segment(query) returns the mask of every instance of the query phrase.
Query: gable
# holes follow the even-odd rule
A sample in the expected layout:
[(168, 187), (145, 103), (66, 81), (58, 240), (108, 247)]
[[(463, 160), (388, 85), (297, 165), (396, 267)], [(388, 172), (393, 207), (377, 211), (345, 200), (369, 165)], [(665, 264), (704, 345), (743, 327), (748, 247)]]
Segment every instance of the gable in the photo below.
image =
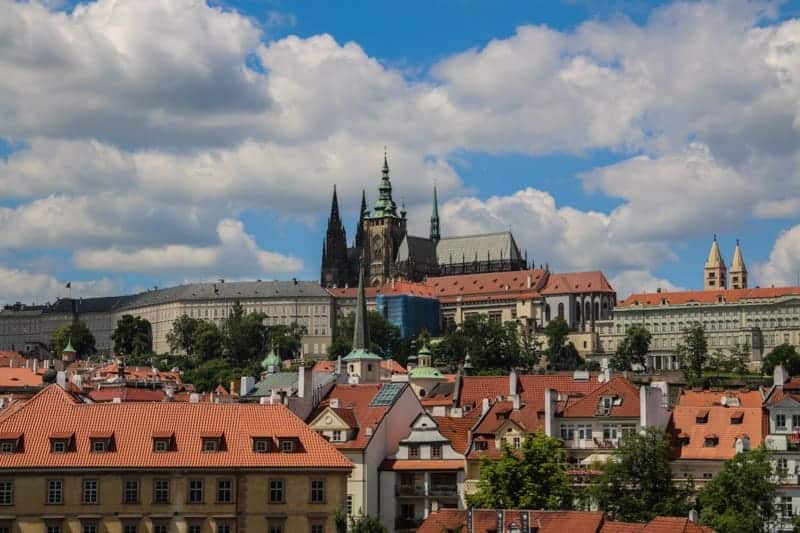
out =
[(327, 407), (308, 425), (315, 430), (326, 429), (354, 429), (335, 411), (331, 407)]
[(418, 415), (416, 419), (412, 422), (411, 429), (414, 430), (428, 430), (438, 428), (438, 425), (434, 419), (427, 413), (425, 412)]
[(771, 411), (774, 409), (795, 409), (800, 407), (800, 402), (790, 396), (786, 396), (774, 404), (768, 405), (768, 409)]

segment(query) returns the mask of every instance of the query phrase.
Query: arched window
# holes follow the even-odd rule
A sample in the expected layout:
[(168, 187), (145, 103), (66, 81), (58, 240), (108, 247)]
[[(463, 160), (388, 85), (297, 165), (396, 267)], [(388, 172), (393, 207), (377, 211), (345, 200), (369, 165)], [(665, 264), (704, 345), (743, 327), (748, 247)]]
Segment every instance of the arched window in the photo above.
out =
[(600, 318), (600, 306), (599, 302), (596, 301), (594, 304), (594, 312), (593, 319), (595, 320), (599, 320)]
[(559, 303), (558, 306), (558, 317), (562, 319), (564, 319), (564, 312), (565, 310), (564, 305), (563, 303)]
[(549, 322), (551, 318), (551, 309), (550, 304), (546, 304), (545, 307), (545, 321)]
[(575, 310), (576, 308), (576, 318), (575, 316), (576, 321), (580, 321), (581, 319), (581, 305), (579, 301), (576, 305)]
[(584, 318), (587, 322), (591, 320), (591, 315), (592, 309), (591, 304), (588, 300), (587, 302), (585, 302), (584, 310), (585, 310)]

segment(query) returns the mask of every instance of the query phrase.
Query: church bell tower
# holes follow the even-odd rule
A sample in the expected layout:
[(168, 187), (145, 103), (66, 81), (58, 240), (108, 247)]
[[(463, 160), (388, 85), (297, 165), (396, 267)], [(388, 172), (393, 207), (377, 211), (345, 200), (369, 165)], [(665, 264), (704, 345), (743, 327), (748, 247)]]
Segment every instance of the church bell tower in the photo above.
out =
[(367, 264), (367, 269), (369, 284), (374, 286), (384, 284), (389, 280), (396, 257), (399, 246), (406, 233), (406, 223), (405, 212), (398, 214), (397, 206), (392, 197), (392, 187), (389, 175), (388, 157), (385, 152), (381, 179), (379, 186), (379, 197), (373, 209), (363, 220), (363, 232), (365, 239), (365, 255), (368, 259)]
[(727, 289), (727, 271), (726, 266), (722, 258), (716, 236), (715, 234), (712, 243), (707, 260), (704, 267), (704, 290), (710, 290)]

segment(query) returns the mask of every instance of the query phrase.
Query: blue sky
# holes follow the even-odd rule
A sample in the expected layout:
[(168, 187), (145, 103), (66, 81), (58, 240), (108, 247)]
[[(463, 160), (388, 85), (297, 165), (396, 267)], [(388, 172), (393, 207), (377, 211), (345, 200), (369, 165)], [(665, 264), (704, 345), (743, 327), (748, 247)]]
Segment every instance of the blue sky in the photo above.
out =
[(337, 182), (351, 237), (361, 188), (374, 200), (384, 144), (388, 146), (396, 199), (408, 202), (413, 232), (426, 230), (431, 183), (439, 182), (445, 235), (512, 227), (522, 248), (559, 271), (602, 269), (621, 292), (699, 287), (711, 236), (716, 232), (728, 261), (739, 237), (755, 284), (795, 283), (800, 269), (799, 160), (800, 45), (800, 4), (733, 2), (482, 2), (461, 0), (429, 2), (215, 1), (205, 5), (178, 0), (100, 1), (47, 7), (32, 3), (12, 2), (0, 55), (0, 215), (7, 236), (0, 239), (0, 301), (43, 301), (64, 294), (63, 283), (73, 280), (73, 294), (104, 294), (213, 278), (316, 278), (331, 187)]

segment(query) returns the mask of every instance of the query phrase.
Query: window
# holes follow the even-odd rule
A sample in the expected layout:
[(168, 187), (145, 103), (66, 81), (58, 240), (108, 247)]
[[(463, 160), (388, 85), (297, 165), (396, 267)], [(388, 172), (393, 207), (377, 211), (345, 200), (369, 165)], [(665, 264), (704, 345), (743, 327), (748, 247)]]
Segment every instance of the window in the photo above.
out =
[(60, 525), (50, 524), (48, 524), (46, 528), (46, 532), (49, 533), (62, 533), (62, 529)]
[(353, 496), (349, 493), (346, 498), (346, 508), (348, 516), (353, 514)]
[(218, 479), (217, 482), (217, 503), (231, 503), (233, 500), (233, 487), (232, 480), (228, 479)]
[(284, 484), (282, 480), (270, 480), (269, 487), (269, 503), (277, 504), (284, 503)]
[(166, 452), (170, 450), (170, 439), (154, 439), (153, 448), (154, 452)]
[(62, 439), (58, 439), (54, 440), (51, 440), (51, 453), (65, 453), (67, 450), (67, 441)]
[(566, 441), (570, 441), (574, 440), (574, 433), (575, 429), (573, 425), (562, 424), (560, 432), (561, 434), (561, 439)]
[(780, 506), (782, 518), (791, 518), (793, 515), (792, 498), (784, 496), (785, 497), (781, 497), (781, 504)]
[(617, 426), (605, 424), (603, 426), (603, 436), (604, 440), (614, 440), (618, 439), (618, 430)]
[(776, 428), (785, 429), (786, 427), (786, 415), (784, 414), (776, 414), (775, 419)]
[(190, 523), (188, 527), (188, 532), (186, 533), (201, 533), (202, 531), (202, 523), (198, 523), (194, 522), (196, 523)]
[(778, 458), (776, 462), (776, 473), (781, 477), (786, 476), (788, 471), (788, 462), (786, 458)]
[(409, 453), (409, 458), (412, 459), (418, 459), (420, 455), (419, 451), (419, 445), (409, 445), (408, 451)]
[(332, 439), (330, 439), (334, 442), (340, 442), (343, 440), (342, 437), (342, 431), (340, 430), (334, 430), (332, 433)]
[[(126, 522), (123, 526), (123, 533), (138, 533), (138, 524), (134, 522)], [(190, 528), (190, 533), (191, 533), (191, 529)]]
[(93, 439), (91, 442), (91, 449), (93, 453), (103, 453), (107, 451), (107, 441), (103, 439)]
[(519, 436), (515, 436), (512, 440), (512, 447), (515, 449), (519, 449), (521, 446), (521, 439)]
[(295, 441), (291, 439), (282, 439), (280, 442), (280, 447), (281, 451), (286, 453), (290, 453), (295, 451)]
[(265, 453), (269, 452), (269, 440), (265, 438), (257, 438), (253, 440), (253, 451), (257, 453)]
[(592, 432), (591, 425), (578, 425), (577, 429), (578, 439), (581, 440), (587, 440), (592, 438)]
[(440, 444), (435, 444), (431, 445), (431, 457), (434, 459), (441, 459), (442, 455), (442, 445)]
[(99, 529), (97, 523), (93, 521), (89, 522), (84, 522), (82, 528), (82, 532), (85, 533), (98, 533)]
[(213, 438), (206, 438), (202, 440), (202, 448), (203, 452), (214, 452), (218, 451), (219, 447), (219, 439)]
[(139, 480), (125, 480), (123, 483), (123, 503), (128, 504), (135, 504), (139, 502)]
[(704, 440), (704, 447), (716, 447), (718, 443), (718, 436), (714, 435), (707, 435)]
[(13, 481), (9, 480), (0, 481), (0, 505), (13, 505)]
[(312, 524), (311, 527), (311, 533), (324, 533), (324, 525), (320, 524)]
[(170, 499), (170, 481), (165, 479), (155, 479), (153, 487), (153, 502), (157, 504), (168, 504)]
[(415, 508), (414, 504), (400, 504), (400, 514), (401, 518), (406, 519), (414, 519), (415, 515)]
[(47, 504), (63, 504), (63, 480), (58, 479), (56, 480), (48, 480), (47, 485), (47, 499), (46, 497)]
[(99, 484), (98, 480), (90, 479), (85, 479), (82, 483), (82, 503), (87, 504), (98, 504), (98, 486)]
[(793, 430), (795, 430), (800, 429), (800, 415), (795, 414), (797, 415), (792, 415), (792, 426)]
[(153, 533), (168, 533), (168, 528), (169, 530), (168, 524), (161, 522), (153, 525)]
[(232, 528), (229, 522), (218, 522), (217, 524), (216, 533), (230, 533), (232, 532)]
[(269, 526), (268, 533), (283, 533), (283, 528), (282, 524), (270, 524)]
[(2, 440), (0, 443), (0, 453), (13, 453), (16, 448), (16, 441), (12, 440)]
[(188, 502), (194, 504), (198, 504), (203, 502), (203, 480), (193, 479), (189, 481)]
[(324, 480), (318, 480), (311, 480), (311, 503), (325, 503), (325, 484)]

